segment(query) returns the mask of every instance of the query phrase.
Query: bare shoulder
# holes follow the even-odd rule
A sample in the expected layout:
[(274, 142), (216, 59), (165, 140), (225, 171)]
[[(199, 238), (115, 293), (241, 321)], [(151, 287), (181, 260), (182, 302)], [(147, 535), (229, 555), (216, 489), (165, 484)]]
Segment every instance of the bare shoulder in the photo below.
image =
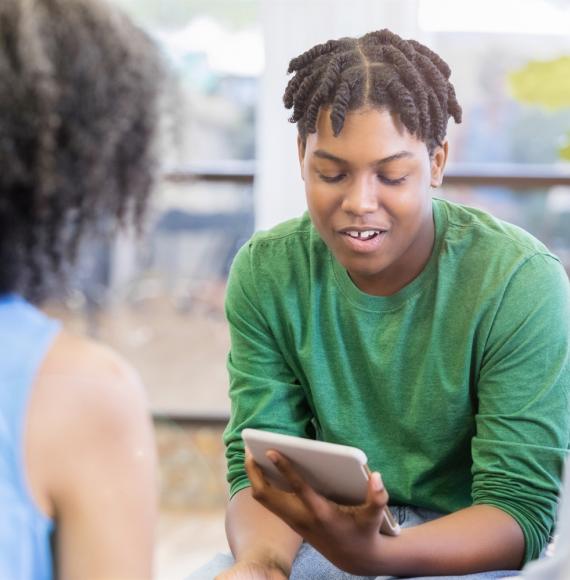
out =
[(72, 496), (72, 489), (88, 489), (107, 474), (122, 472), (128, 465), (148, 462), (151, 469), (154, 461), (154, 450), (146, 396), (143, 386), (136, 372), (126, 361), (111, 349), (94, 341), (62, 331), (56, 339), (47, 354), (36, 379), (28, 413), (28, 427), (27, 462), (30, 485), (40, 507), (49, 513), (55, 508), (52, 498), (57, 495)]
[(47, 355), (40, 371), (40, 379), (48, 379), (55, 376), (64, 376), (96, 381), (107, 380), (117, 380), (137, 390), (140, 386), (140, 382), (133, 368), (123, 357), (107, 346), (83, 336), (75, 335), (63, 330), (58, 336)]
[(88, 412), (89, 417), (82, 416), (83, 420), (102, 415), (109, 420), (115, 417), (127, 422), (137, 408), (146, 407), (146, 394), (138, 375), (131, 365), (117, 353), (110, 348), (87, 338), (62, 331), (54, 342), (44, 361), (37, 378), (37, 396), (44, 399), (42, 406), (45, 413), (46, 407), (55, 407), (54, 412), (66, 414), (70, 420), (83, 410)]
[(147, 403), (145, 391), (138, 375), (128, 362), (111, 349), (90, 339), (62, 331), (48, 353), (37, 378), (36, 395), (44, 421), (51, 420), (61, 427), (53, 431), (54, 435), (65, 436), (63, 426), (78, 435), (83, 433), (89, 436), (96, 432), (98, 440), (104, 442), (109, 430), (119, 429), (124, 431), (147, 419)]

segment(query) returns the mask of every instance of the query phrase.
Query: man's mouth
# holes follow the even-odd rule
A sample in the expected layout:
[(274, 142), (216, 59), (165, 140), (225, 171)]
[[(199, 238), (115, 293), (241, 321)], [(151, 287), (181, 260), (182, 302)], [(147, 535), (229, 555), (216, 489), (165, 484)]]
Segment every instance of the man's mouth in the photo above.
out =
[(368, 230), (362, 231), (352, 230), (348, 230), (343, 232), (344, 234), (353, 238), (365, 241), (372, 239), (380, 234), (382, 232), (379, 230)]
[(343, 236), (345, 246), (351, 251), (358, 253), (366, 253), (373, 252), (379, 249), (386, 238), (388, 230), (380, 227), (367, 227), (353, 228), (349, 227), (343, 228), (338, 232)]

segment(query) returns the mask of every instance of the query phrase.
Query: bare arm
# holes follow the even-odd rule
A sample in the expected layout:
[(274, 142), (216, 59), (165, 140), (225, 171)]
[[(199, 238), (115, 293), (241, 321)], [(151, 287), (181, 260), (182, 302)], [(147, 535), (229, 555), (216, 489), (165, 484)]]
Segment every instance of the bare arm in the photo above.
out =
[(238, 563), (247, 564), (259, 564), (263, 569), (276, 571), (276, 577), (288, 577), (294, 559), (302, 540), (300, 536), (279, 518), (273, 514), (254, 499), (251, 494), (251, 488), (245, 488), (236, 494), (232, 499), (228, 507), (226, 518), (226, 531), (231, 550)]
[(265, 508), (252, 497), (251, 488), (245, 488), (236, 494), (232, 499), (228, 507), (226, 519), (226, 531), (231, 550), (238, 562), (257, 562), (268, 568), (276, 568), (280, 570), (288, 577), (293, 561), (303, 539), (278, 517)]
[(56, 550), (55, 559), (58, 579), (138, 579), (151, 578), (156, 508), (156, 462), (154, 441), (143, 390), (132, 370), (110, 351), (95, 345), (74, 343), (74, 339), (63, 338), (59, 345), (60, 352), (50, 357), (40, 376), (30, 413), (30, 473), (41, 502), (43, 496), (47, 512), (56, 519)]
[(403, 530), (399, 537), (380, 537), (375, 557), (376, 562), (371, 564), (372, 573), (381, 573), (385, 570), (394, 575), (457, 575), (489, 570), (514, 570), (520, 568), (524, 554), (524, 538), (521, 528), (512, 517), (495, 507), (482, 505), (476, 505), (413, 528)]

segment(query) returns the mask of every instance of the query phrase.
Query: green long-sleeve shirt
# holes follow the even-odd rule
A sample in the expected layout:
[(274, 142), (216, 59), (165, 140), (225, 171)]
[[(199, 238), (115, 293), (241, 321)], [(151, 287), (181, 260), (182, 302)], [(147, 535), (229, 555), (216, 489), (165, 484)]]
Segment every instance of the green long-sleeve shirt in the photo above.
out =
[(553, 523), (562, 466), (570, 441), (570, 294), (567, 276), (557, 258), (532, 236), (483, 212), (434, 199), (435, 243), (431, 258), (420, 275), (396, 294), (382, 298), (361, 293), (322, 241), (307, 215), (256, 235), (240, 251), (231, 269), (226, 306), (231, 334), (231, 351), (228, 360), (232, 414), (225, 435), (231, 495), (250, 484), (243, 466), (242, 428), (251, 427), (357, 446), (366, 452), (371, 468), (381, 472), (392, 503), (413, 505), (449, 513), (476, 503), (495, 506), (510, 514), (521, 525), (526, 541), (526, 559), (536, 558), (547, 540)]

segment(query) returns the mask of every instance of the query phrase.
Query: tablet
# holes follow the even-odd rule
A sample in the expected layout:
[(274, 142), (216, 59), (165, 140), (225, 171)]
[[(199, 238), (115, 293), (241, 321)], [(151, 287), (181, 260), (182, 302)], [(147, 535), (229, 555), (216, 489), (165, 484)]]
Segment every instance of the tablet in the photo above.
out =
[[(369, 472), (366, 454), (358, 448), (286, 435), (260, 430), (247, 428), (242, 431), (242, 437), (256, 462), (260, 466), (269, 482), (276, 487), (284, 491), (291, 491), (289, 484), (277, 468), (266, 456), (266, 452), (272, 449), (278, 451), (288, 458), (304, 480), (320, 494), (337, 503), (344, 505), (359, 505), (366, 501)], [(380, 531), (388, 535), (397, 535), (401, 530), (387, 507)]]

